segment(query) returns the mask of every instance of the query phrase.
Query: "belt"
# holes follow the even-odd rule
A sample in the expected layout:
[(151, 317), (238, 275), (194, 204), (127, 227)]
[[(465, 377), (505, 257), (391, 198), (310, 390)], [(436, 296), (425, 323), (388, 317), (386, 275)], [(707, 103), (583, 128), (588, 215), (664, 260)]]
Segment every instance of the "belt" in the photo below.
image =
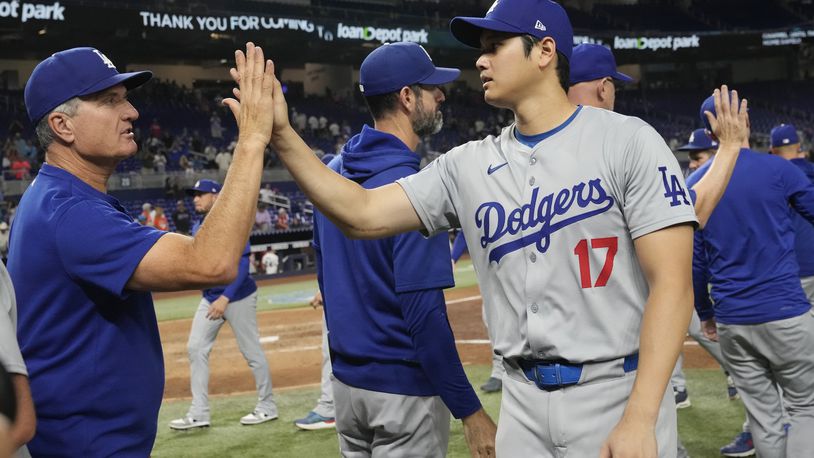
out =
[[(569, 386), (575, 385), (579, 383), (584, 369), (594, 364), (602, 364), (607, 362), (599, 363), (593, 363), (575, 364), (564, 362), (553, 362), (542, 360), (529, 360), (521, 359), (516, 362), (520, 367), (528, 380), (534, 382), (538, 388), (548, 391), (554, 391)], [(638, 362), (638, 353), (634, 353), (623, 358), (622, 365), (625, 374), (637, 370)]]

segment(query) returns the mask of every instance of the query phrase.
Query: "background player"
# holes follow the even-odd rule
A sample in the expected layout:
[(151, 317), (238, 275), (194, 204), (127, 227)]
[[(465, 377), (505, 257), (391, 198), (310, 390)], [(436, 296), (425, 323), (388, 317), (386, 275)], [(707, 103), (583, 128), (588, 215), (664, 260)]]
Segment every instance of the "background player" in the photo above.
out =
[[(792, 217), (795, 236), (795, 242), (794, 249), (800, 269), (799, 274), (803, 288), (810, 303), (814, 306), (814, 228), (798, 212), (792, 212)], [(810, 180), (814, 183), (814, 165), (801, 154), (800, 141), (795, 125), (789, 124), (781, 124), (773, 128), (770, 133), (771, 153), (788, 160), (802, 170)]]
[(690, 171), (694, 171), (710, 160), (715, 153), (718, 147), (718, 142), (712, 139), (705, 128), (700, 128), (693, 131), (688, 138), (688, 143), (678, 148), (677, 151), (687, 151), (690, 160), (688, 167)]
[(139, 225), (107, 191), (107, 181), (121, 161), (136, 153), (133, 125), (139, 114), (127, 99), (127, 92), (150, 79), (150, 72), (118, 73), (113, 62), (93, 48), (75, 48), (53, 54), (35, 68), (25, 87), (26, 108), (48, 160), (22, 198), (13, 223), (8, 267), (18, 298), (18, 338), (29, 373), (37, 420), (36, 436), (28, 445), (33, 456), (148, 456), (153, 448), (164, 384), (163, 357), (151, 290), (171, 291), (205, 287), (232, 282), (249, 233), (262, 172), (263, 155), (272, 125), (273, 64), (264, 60), (262, 50), (248, 42), (245, 53), (237, 50), (234, 74), (239, 81), (241, 100), (227, 99), (239, 127), (238, 145), (222, 192), (204, 224), (194, 238)]
[(615, 104), (616, 82), (625, 83), (633, 82), (633, 78), (617, 70), (615, 59), (611, 50), (602, 45), (592, 44), (581, 44), (574, 47), (570, 63), (570, 86), (568, 90), (568, 99), (573, 104), (597, 107), (613, 111)]
[[(169, 423), (171, 429), (182, 430), (210, 426), (210, 411), (208, 399), (209, 365), (209, 356), (219, 331), (224, 323), (228, 322), (233, 331), (241, 352), (252, 370), (258, 395), (258, 401), (253, 411), (240, 419), (242, 425), (260, 424), (278, 418), (278, 410), (273, 398), (271, 378), (268, 363), (260, 343), (256, 312), (257, 298), (257, 287), (249, 272), (251, 249), (248, 241), (239, 262), (237, 276), (231, 284), (206, 289), (193, 319), (187, 348), (190, 362), (191, 405), (186, 415)], [(192, 195), (196, 213), (205, 215), (203, 219), (192, 227), (193, 236), (199, 231), (207, 215), (215, 205), (222, 187), (217, 181), (202, 179), (186, 192)]]
[[(814, 225), (814, 185), (800, 170), (783, 159), (745, 149), (741, 151), (727, 190), (705, 228), (696, 234), (696, 245), (704, 248), (692, 263), (698, 311), (704, 331), (710, 339), (720, 338), (721, 350), (747, 411), (757, 454), (762, 457), (807, 456), (814, 447), (814, 356), (814, 317), (809, 312), (811, 307), (802, 289), (798, 275), (799, 270), (793, 251), (794, 239), (789, 204)], [(688, 178), (688, 186), (701, 178), (708, 168), (709, 162)], [(786, 434), (782, 416), (784, 403), (787, 408), (791, 425)], [(707, 281), (698, 281), (708, 275), (714, 307), (706, 301)], [(701, 112), (715, 110), (708, 98), (702, 105)], [(783, 390), (783, 402), (774, 384)]]

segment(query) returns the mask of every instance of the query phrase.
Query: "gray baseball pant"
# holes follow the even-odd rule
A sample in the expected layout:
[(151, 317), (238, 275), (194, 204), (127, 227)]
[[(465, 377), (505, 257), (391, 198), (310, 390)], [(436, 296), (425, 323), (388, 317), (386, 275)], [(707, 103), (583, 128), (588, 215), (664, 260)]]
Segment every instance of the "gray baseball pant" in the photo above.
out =
[[(500, 416), (496, 438), (497, 458), (529, 457), (542, 458), (578, 458), (598, 456), (602, 445), (621, 418), (634, 383), (636, 371), (625, 374), (620, 363), (615, 371), (596, 381), (567, 387), (554, 391), (541, 390), (520, 372), (508, 366), (504, 380)], [(658, 456), (662, 458), (675, 458), (677, 453), (677, 424), (674, 398), (671, 387), (667, 387), (660, 408), (656, 428), (656, 437), (658, 445)]]
[[(721, 351), (719, 343), (709, 340), (703, 333), (701, 327), (701, 322), (697, 312), (693, 311), (688, 330), (688, 334), (704, 348), (719, 364), (723, 370), (727, 371), (726, 363)], [(683, 351), (679, 356), (671, 378), (671, 385), (675, 388), (681, 390), (686, 389), (686, 378), (683, 372)]]
[(802, 286), (810, 304), (814, 305), (814, 276), (809, 276), (807, 277), (801, 277), (801, 282)]
[(446, 456), (448, 446), (451, 414), (439, 396), (424, 397), (393, 394), (366, 390), (349, 386), (332, 377), (336, 409), (336, 427), (338, 435), (341, 455), (346, 458), (442, 458)]
[(322, 359), (321, 382), (321, 392), (316, 407), (312, 410), (321, 417), (334, 418), (336, 415), (334, 404), (333, 391), (331, 376), (332, 369), (330, 357), (327, 326), (324, 313), (323, 312), (322, 329)]
[(197, 420), (204, 421), (210, 420), (210, 410), (208, 400), (208, 390), (209, 372), (208, 359), (218, 333), (224, 323), (228, 321), (234, 333), (241, 352), (248, 363), (254, 375), (258, 398), (255, 410), (271, 415), (277, 415), (277, 407), (273, 398), (271, 378), (268, 363), (259, 341), (256, 313), (257, 292), (243, 299), (229, 303), (222, 318), (217, 320), (209, 320), (206, 316), (210, 303), (203, 297), (193, 319), (188, 345), (191, 375), (192, 403), (188, 414)]
[[(814, 448), (814, 367), (814, 317), (809, 312), (796, 317), (754, 325), (734, 325), (718, 324), (718, 331), (721, 347), (746, 409), (757, 454), (762, 458), (792, 458), (809, 456)], [(787, 437), (784, 431), (783, 405), (787, 410), (791, 426)], [(778, 391), (777, 386), (782, 389), (782, 398)]]

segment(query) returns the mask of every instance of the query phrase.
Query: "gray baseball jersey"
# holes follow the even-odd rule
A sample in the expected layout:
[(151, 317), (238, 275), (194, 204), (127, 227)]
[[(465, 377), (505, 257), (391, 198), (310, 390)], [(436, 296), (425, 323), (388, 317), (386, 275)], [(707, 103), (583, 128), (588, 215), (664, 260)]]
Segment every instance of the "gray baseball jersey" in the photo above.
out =
[(514, 124), (504, 129), (501, 134), (454, 148), (419, 173), (399, 180), (429, 235), (460, 226), (464, 230), (484, 298), (486, 313), (496, 350), (505, 357), (563, 359), (573, 362), (599, 361), (617, 358), (637, 352), (643, 311), (649, 290), (634, 249), (633, 239), (672, 225), (697, 221), (675, 157), (658, 133), (642, 120), (591, 107), (581, 107), (566, 123), (548, 133), (533, 149), (516, 140)]
[(8, 372), (27, 376), (28, 374), (19, 346), (16, 336), (17, 316), (16, 300), (14, 291), (11, 280), (4, 264), (0, 260), (0, 361)]

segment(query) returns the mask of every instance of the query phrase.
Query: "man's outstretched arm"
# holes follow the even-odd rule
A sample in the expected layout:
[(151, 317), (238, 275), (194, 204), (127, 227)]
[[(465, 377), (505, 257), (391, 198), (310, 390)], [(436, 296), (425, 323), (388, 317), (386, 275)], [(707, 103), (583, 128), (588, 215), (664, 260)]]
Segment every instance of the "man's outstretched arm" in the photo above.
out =
[(352, 238), (375, 239), (423, 228), (422, 224), (406, 194), (400, 185), (394, 183), (368, 190), (336, 173), (323, 164), (290, 125), (287, 104), (279, 84), (275, 84), (274, 97), (274, 124), (271, 142), (279, 157), (299, 186), (315, 206), (343, 231), (345, 235)]
[(749, 146), (749, 124), (746, 98), (739, 102), (737, 91), (730, 92), (725, 84), (719, 89), (714, 90), (714, 97), (716, 114), (705, 112), (713, 131), (719, 142), (719, 147), (714, 160), (702, 179), (692, 187), (692, 191), (695, 195), (694, 204), (699, 227), (703, 228), (723, 195), (729, 182), (741, 149)]

